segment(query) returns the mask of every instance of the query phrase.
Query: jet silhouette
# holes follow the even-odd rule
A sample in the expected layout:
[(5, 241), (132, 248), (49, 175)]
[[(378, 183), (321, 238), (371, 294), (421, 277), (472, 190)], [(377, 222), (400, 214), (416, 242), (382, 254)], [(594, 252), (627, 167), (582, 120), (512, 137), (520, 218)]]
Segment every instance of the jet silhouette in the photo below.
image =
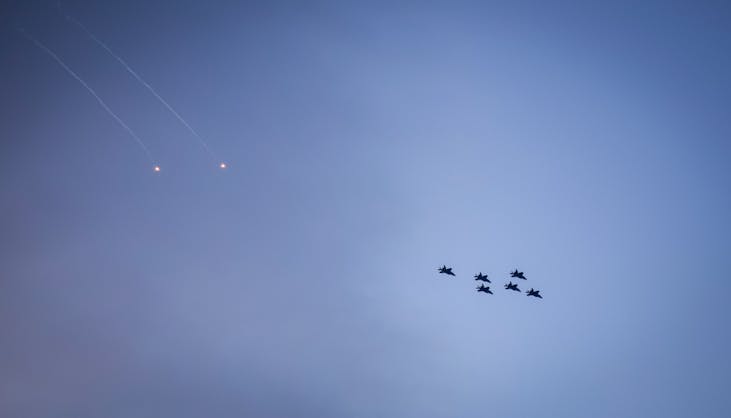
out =
[(512, 278), (513, 277), (520, 278), (520, 279), (527, 280), (523, 272), (520, 272), (516, 269), (515, 271), (510, 273)]
[(476, 288), (478, 292), (483, 292), (491, 294), (494, 294), (492, 293), (494, 292), (490, 291), (490, 287), (488, 285), (487, 287), (482, 284), (478, 287)]
[(540, 295), (538, 290), (534, 290), (532, 287), (531, 289), (527, 291), (526, 290), (527, 296), (532, 296), (543, 299), (542, 298), (542, 296)]
[(491, 281), (489, 280), (487, 275), (483, 275), (481, 272), (474, 276), (476, 281), (481, 281), (489, 283), (491, 283)]
[(457, 276), (452, 272), (452, 268), (447, 268), (446, 265), (443, 265), (442, 267), (438, 269), (440, 274), (445, 274), (453, 276)]
[(517, 284), (518, 283), (514, 284), (511, 282), (508, 283), (510, 284), (505, 284), (505, 289), (510, 290), (521, 292), (520, 291)]

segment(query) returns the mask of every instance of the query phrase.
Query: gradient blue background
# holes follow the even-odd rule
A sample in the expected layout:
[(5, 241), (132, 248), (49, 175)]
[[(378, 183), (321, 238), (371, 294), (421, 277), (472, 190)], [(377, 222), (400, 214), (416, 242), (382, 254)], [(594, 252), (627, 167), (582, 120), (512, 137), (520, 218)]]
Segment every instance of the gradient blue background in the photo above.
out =
[[(15, 2), (2, 5), (0, 58), (0, 415), (10, 417), (339, 417), (727, 417), (731, 406), (731, 308), (729, 304), (731, 152), (731, 7), (723, 1), (404, 2), (66, 1), (64, 7), (122, 56), (196, 128), (231, 169), (222, 172), (182, 126), (107, 54), (54, 11), (55, 2)], [(155, 176), (142, 151), (84, 89), (44, 53), (12, 29), (18, 23), (64, 58), (147, 143), (164, 170)], [(541, 301), (501, 289), (508, 271), (518, 266), (545, 296)], [(491, 275), (496, 295), (476, 294), (472, 275), (481, 270)], [(453, 266), (458, 278), (440, 277), (434, 269), (442, 263)]]

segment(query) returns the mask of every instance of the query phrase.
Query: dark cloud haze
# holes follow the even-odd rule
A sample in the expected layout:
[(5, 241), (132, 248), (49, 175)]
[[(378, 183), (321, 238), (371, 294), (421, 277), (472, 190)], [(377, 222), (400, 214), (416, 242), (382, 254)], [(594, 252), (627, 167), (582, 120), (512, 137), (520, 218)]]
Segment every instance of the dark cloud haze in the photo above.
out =
[[(730, 271), (731, 110), (731, 7), (720, 1), (409, 2), (67, 1), (63, 5), (155, 87), (231, 167), (220, 171), (195, 137), (108, 54), (55, 11), (55, 2), (13, 2), (2, 5), (0, 112), (0, 415), (10, 417), (319, 417), (727, 417), (731, 382)], [(164, 170), (156, 175), (139, 147), (73, 78), (16, 30), (18, 24), (56, 52), (140, 135)], [(545, 297), (541, 301), (502, 289), (503, 278), (516, 266)], [(472, 274), (489, 272), (495, 295), (476, 294)], [(437, 265), (453, 265), (457, 279), (438, 277)]]

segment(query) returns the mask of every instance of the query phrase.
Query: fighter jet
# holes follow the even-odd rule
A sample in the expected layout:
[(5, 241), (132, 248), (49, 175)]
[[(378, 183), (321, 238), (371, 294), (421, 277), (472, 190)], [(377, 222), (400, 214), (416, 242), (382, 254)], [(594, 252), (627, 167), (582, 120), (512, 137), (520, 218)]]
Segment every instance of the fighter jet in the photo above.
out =
[(478, 292), (483, 292), (491, 294), (493, 294), (493, 292), (491, 291), (489, 286), (487, 286), (487, 287), (482, 284), (478, 287), (476, 288)]
[(481, 281), (489, 283), (491, 283), (491, 281), (489, 280), (487, 275), (483, 275), (481, 272), (474, 276), (476, 281)]
[(523, 272), (520, 272), (516, 269), (515, 271), (510, 273), (512, 278), (513, 277), (520, 278), (520, 279), (527, 280)]
[(444, 265), (438, 269), (440, 274), (445, 274), (453, 276), (457, 276), (452, 272), (452, 268), (447, 268), (446, 265)]
[(521, 292), (520, 291), (517, 284), (518, 283), (514, 284), (511, 282), (508, 283), (510, 284), (506, 284), (504, 285), (505, 289), (510, 290)]
[(526, 290), (527, 296), (532, 296), (543, 299), (542, 298), (542, 296), (540, 295), (538, 290), (534, 290), (532, 287), (531, 289), (527, 291)]

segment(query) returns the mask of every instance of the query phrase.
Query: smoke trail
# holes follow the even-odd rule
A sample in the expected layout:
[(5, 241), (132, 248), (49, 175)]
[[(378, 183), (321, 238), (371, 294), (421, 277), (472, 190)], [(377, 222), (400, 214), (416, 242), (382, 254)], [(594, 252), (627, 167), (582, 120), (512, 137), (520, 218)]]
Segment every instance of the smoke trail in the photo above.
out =
[(63, 62), (59, 56), (38, 40), (30, 35), (21, 28), (16, 28), (19, 32), (54, 59), (64, 70), (74, 78), (93, 96), (109, 115), (113, 117), (134, 139), (143, 150), (152, 164), (154, 160), (149, 150), (145, 144), (137, 135), (120, 117), (115, 114), (95, 91), (81, 78)]
[(79, 27), (95, 42), (114, 58), (141, 84), (162, 104), (167, 108), (169, 112), (173, 114), (201, 144), (209, 155), (215, 159), (216, 157), (205, 140), (201, 137), (181, 115), (148, 83), (136, 72), (132, 69), (128, 63), (113, 51), (107, 44), (102, 41), (84, 25), (79, 21), (63, 12), (59, 3), (58, 7), (60, 12), (66, 19)]

